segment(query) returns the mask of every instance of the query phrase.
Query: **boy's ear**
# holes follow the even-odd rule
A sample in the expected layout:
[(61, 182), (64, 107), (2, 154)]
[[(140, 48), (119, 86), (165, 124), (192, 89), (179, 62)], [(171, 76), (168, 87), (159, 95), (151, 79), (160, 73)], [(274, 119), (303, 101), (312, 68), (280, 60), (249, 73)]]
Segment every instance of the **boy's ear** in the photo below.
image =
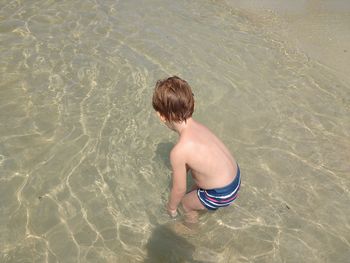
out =
[(166, 122), (166, 118), (163, 116), (157, 111), (158, 112), (156, 112), (158, 116), (162, 122)]

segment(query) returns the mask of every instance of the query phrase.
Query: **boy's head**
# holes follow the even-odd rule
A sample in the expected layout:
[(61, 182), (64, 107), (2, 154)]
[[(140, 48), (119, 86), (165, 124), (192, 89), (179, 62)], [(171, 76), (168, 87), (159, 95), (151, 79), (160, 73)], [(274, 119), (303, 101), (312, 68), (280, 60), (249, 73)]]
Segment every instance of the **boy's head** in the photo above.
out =
[(157, 81), (155, 89), (153, 95), (152, 103), (153, 107), (166, 121), (171, 122), (178, 122), (185, 121), (192, 116), (194, 109), (194, 99), (193, 94), (191, 88), (188, 83), (184, 80), (176, 76), (174, 76), (161, 80)]

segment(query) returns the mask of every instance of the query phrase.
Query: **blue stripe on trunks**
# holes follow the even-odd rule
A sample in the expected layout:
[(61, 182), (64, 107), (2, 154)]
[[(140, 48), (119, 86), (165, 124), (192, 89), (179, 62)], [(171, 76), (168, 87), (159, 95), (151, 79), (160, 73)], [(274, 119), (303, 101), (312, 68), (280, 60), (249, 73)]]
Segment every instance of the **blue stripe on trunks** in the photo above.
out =
[(197, 191), (197, 194), (200, 201), (208, 210), (216, 210), (221, 207), (224, 207), (229, 205), (237, 198), (239, 189), (240, 189), (241, 179), (239, 166), (237, 164), (237, 174), (233, 182), (226, 186), (221, 188), (211, 189), (207, 190), (199, 188)]

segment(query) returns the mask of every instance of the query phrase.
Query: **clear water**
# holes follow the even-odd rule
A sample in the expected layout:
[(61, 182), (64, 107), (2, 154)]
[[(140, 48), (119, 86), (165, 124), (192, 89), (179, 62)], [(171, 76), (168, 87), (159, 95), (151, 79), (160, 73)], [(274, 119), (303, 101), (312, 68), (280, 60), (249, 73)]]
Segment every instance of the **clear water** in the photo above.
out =
[[(329, 69), (290, 47), (281, 39), (254, 20), (218, 1), (110, 1), (53, 1), (1, 1), (0, 6), (0, 110), (0, 262), (348, 262), (350, 255), (350, 84), (341, 80)], [(194, 232), (181, 227), (181, 219), (174, 221), (166, 215), (164, 207), (168, 196), (170, 180), (169, 152), (177, 137), (158, 122), (150, 105), (155, 80), (175, 74), (185, 78), (193, 86), (196, 102), (195, 118), (209, 127), (225, 142), (240, 163), (243, 181), (239, 199), (228, 209), (201, 215), (198, 227)]]

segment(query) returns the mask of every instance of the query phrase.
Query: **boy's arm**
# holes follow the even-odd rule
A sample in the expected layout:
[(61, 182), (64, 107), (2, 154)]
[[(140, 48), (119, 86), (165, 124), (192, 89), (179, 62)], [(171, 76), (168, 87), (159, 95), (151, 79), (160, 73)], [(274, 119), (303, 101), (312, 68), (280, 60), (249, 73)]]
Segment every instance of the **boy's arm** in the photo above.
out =
[(170, 215), (176, 215), (176, 210), (178, 206), (186, 192), (186, 168), (185, 155), (180, 147), (175, 147), (170, 154), (170, 159), (172, 167), (172, 187), (169, 200), (167, 207), (168, 211)]

